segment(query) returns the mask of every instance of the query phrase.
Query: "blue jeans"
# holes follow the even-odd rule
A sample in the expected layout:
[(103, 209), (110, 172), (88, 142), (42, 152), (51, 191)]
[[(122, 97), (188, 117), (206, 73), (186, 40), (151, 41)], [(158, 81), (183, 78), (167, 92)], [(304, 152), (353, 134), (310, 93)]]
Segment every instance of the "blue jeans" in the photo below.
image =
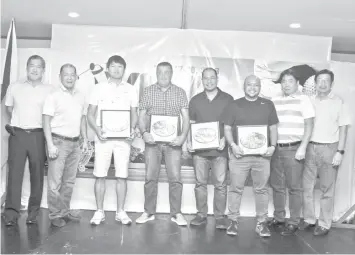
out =
[(259, 156), (244, 156), (238, 159), (230, 152), (230, 159), (229, 163), (230, 175), (231, 182), (228, 196), (229, 204), (228, 206), (229, 210), (228, 218), (233, 221), (237, 221), (237, 220), (240, 215), (240, 208), (242, 196), (244, 188), (249, 172), (251, 172), (253, 183), (253, 187), (255, 196), (256, 212), (257, 222), (265, 222), (267, 217), (268, 211), (268, 203), (269, 199), (268, 190), (268, 183), (270, 172), (270, 159)]
[(47, 198), (48, 202), (49, 216), (50, 219), (61, 218), (69, 214), (71, 197), (76, 178), (77, 170), (80, 159), (81, 152), (80, 145), (79, 141), (75, 142), (63, 140), (59, 138), (53, 137), (53, 141), (54, 145), (58, 148), (59, 154), (56, 159), (49, 159), (48, 176), (48, 194)]
[(169, 191), (170, 213), (172, 215), (176, 215), (177, 213), (181, 213), (181, 205), (182, 193), (183, 185), (181, 181), (180, 170), (181, 172), (181, 157), (182, 151), (181, 147), (173, 147), (166, 144), (156, 144), (152, 145), (146, 144), (145, 147), (145, 160), (146, 172), (144, 190), (145, 198), (144, 209), (146, 213), (151, 214), (156, 214), (156, 209), (157, 197), (159, 173), (160, 173), (162, 156), (164, 156), (166, 167), (167, 174), (169, 182)]
[(332, 166), (332, 161), (338, 147), (338, 143), (333, 143), (331, 144), (326, 144), (322, 145), (314, 144), (309, 144), (307, 150), (305, 162), (305, 167), (303, 175), (303, 186), (304, 190), (303, 197), (304, 202), (303, 213), (305, 222), (312, 224), (316, 224), (316, 220), (314, 204), (314, 188), (318, 173), (320, 180), (320, 189), (321, 193), (320, 202), (320, 213), (318, 223), (318, 225), (327, 229), (330, 229), (332, 221), (334, 208), (334, 196), (337, 173), (337, 169)]
[(210, 167), (211, 169), (212, 184), (214, 185), (214, 214), (215, 218), (221, 218), (224, 216), (226, 208), (227, 192), (226, 174), (227, 170), (227, 158), (222, 156), (210, 157), (205, 157), (197, 155), (193, 155), (193, 161), (196, 181), (195, 190), (196, 205), (199, 216), (200, 214), (203, 218), (207, 216), (208, 211), (207, 194), (208, 196), (207, 187)]
[(286, 201), (286, 188), (288, 189), (289, 201), (290, 219), (288, 220), (288, 224), (297, 225), (299, 224), (302, 207), (302, 178), (304, 166), (304, 161), (299, 161), (295, 159), (295, 154), (299, 146), (286, 147), (281, 147), (277, 146), (271, 161), (271, 165), (270, 184), (273, 189), (274, 217), (278, 222), (285, 222), (286, 210), (285, 211)]

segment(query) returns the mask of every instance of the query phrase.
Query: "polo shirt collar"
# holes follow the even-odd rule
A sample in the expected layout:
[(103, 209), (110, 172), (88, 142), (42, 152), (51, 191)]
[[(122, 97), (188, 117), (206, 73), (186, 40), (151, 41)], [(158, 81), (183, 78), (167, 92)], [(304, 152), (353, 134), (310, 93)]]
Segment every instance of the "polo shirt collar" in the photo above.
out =
[(283, 92), (283, 97), (288, 97), (295, 98), (301, 95), (303, 95), (303, 93), (298, 90), (296, 92), (291, 95), (285, 95)]
[[(326, 98), (329, 99), (333, 99), (335, 95), (331, 90), (330, 92), (327, 96)], [(318, 99), (319, 99), (318, 94), (319, 93), (316, 93), (315, 98)]]
[(121, 82), (118, 84), (111, 80), (113, 79), (109, 78), (108, 80), (108, 84), (118, 86), (124, 85), (124, 81), (122, 79)]
[[(33, 86), (32, 82), (30, 81), (26, 78), (25, 79), (23, 82), (24, 83), (26, 83), (32, 86)], [(35, 86), (39, 85), (43, 85), (43, 84), (42, 80), (40, 83)]]
[(77, 93), (77, 89), (75, 87), (72, 91), (71, 93), (67, 88), (63, 87), (65, 86), (61, 84), (60, 87), (62, 90), (63, 91), (68, 93), (73, 94)]
[[(217, 94), (216, 95), (213, 99), (213, 100), (219, 97), (217, 96), (220, 96), (221, 92), (221, 91), (217, 86)], [(207, 96), (207, 95), (206, 91), (203, 92), (204, 98), (205, 98), (209, 100)]]

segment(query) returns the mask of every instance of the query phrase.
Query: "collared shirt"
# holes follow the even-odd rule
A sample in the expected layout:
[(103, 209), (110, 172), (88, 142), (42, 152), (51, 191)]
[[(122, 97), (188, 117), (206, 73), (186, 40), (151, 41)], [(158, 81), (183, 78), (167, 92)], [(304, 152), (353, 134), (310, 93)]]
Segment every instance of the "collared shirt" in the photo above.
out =
[(45, 99), (49, 93), (54, 90), (54, 86), (47, 84), (41, 83), (37, 85), (32, 85), (29, 81), (25, 80), (27, 81), (13, 83), (8, 87), (6, 95), (5, 104), (7, 106), (13, 107), (12, 115), (11, 120), (11, 125), (14, 126), (25, 129), (42, 128), (42, 110)]
[[(188, 102), (187, 98), (186, 93), (183, 89), (173, 84), (171, 84), (167, 90), (164, 92), (158, 84), (153, 84), (144, 89), (143, 95), (139, 105), (139, 109), (141, 110), (145, 109), (148, 116), (154, 115), (175, 116), (179, 116), (178, 127), (178, 133), (181, 133), (181, 122), (180, 117), (181, 109), (188, 109)], [(150, 121), (149, 119), (146, 121)]]
[(315, 117), (315, 113), (314, 108), (311, 101), (309, 97), (301, 93), (297, 92), (292, 95), (288, 96), (281, 96), (273, 98), (272, 100), (275, 105), (277, 113), (279, 119), (278, 130), (278, 143), (287, 143), (301, 141), (303, 137), (304, 133), (304, 120), (306, 119)]
[(66, 89), (62, 84), (61, 86), (50, 94), (48, 96), (45, 101), (43, 108), (43, 114), (46, 115), (52, 116), (51, 122), (50, 124), (52, 133), (58, 134), (63, 136), (72, 137), (78, 137), (80, 134), (80, 129), (81, 119), (83, 115), (86, 115), (85, 98), (84, 94), (75, 89), (71, 92)]
[(345, 126), (351, 124), (350, 116), (341, 98), (335, 95), (331, 92), (326, 98), (322, 99), (316, 96), (312, 97), (312, 102), (315, 108), (316, 114), (314, 124), (313, 132), (311, 137), (311, 141), (321, 143), (334, 143), (339, 141), (339, 126)]
[(136, 88), (130, 84), (125, 82), (121, 82), (118, 86), (116, 83), (109, 81), (108, 82), (96, 84), (92, 92), (90, 97), (89, 104), (96, 106), (98, 106), (98, 110), (97, 117), (96, 121), (98, 126), (101, 126), (101, 110), (129, 110), (134, 107), (138, 107), (138, 94)]
[[(197, 122), (195, 123), (206, 122), (211, 122), (220, 121), (220, 137), (224, 137), (224, 126), (221, 120), (222, 115), (228, 105), (233, 101), (233, 97), (227, 93), (224, 92), (219, 89), (217, 94), (211, 101), (207, 96), (206, 92), (202, 92), (196, 95), (190, 100), (189, 107), (189, 112), (190, 120)], [(199, 151), (194, 153), (203, 156), (227, 156), (227, 147), (226, 145), (224, 151), (215, 150)]]

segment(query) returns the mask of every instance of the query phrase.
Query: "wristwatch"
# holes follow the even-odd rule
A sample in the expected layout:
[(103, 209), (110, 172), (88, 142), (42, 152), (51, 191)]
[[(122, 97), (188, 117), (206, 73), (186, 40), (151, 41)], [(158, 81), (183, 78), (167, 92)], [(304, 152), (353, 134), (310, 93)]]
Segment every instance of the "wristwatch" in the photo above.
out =
[(342, 155), (346, 152), (343, 150), (337, 150), (337, 152), (338, 152)]

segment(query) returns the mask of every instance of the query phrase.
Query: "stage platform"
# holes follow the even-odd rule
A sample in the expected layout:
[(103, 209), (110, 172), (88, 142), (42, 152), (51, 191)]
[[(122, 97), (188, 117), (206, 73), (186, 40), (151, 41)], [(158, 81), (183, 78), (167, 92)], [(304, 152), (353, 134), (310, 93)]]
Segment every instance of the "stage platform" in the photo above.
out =
[[(27, 216), (25, 212), (21, 215), (18, 226), (12, 227), (1, 226), (1, 254), (54, 254), (83, 254), (87, 253), (94, 254), (178, 254), (189, 254), (193, 253), (202, 254), (210, 253), (215, 254), (234, 254), (238, 253), (249, 254), (326, 254), (355, 253), (355, 230), (333, 228), (327, 236), (319, 237), (314, 237), (311, 232), (298, 231), (295, 236), (283, 237), (279, 234), (279, 230), (271, 229), (272, 234), (271, 238), (260, 238), (255, 232), (255, 218), (241, 217), (238, 236), (234, 237), (227, 236), (225, 231), (214, 229), (214, 218), (209, 216), (207, 225), (202, 227), (179, 227), (171, 221), (167, 214), (158, 214), (155, 220), (142, 225), (134, 223), (130, 226), (124, 226), (114, 221), (114, 212), (106, 212), (106, 221), (100, 226), (90, 226), (89, 221), (94, 212), (85, 210), (81, 213), (83, 217), (80, 223), (71, 222), (61, 229), (50, 227), (47, 209), (41, 209), (38, 225), (26, 226), (25, 221)], [(139, 217), (139, 213), (128, 213), (133, 220)], [(187, 215), (188, 222), (192, 219), (193, 215)]]

